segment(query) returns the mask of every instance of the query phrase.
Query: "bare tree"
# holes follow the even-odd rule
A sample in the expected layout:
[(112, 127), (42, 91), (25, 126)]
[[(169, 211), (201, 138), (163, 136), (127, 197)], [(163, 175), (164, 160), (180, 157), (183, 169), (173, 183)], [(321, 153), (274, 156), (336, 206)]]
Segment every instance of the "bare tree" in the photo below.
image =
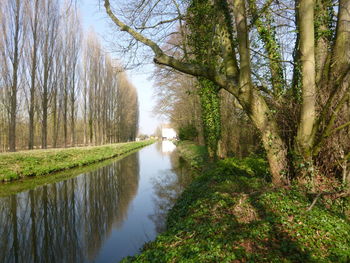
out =
[(67, 15), (67, 20), (65, 23), (67, 26), (65, 33), (66, 46), (66, 50), (68, 54), (68, 68), (70, 75), (69, 79), (68, 90), (70, 106), (70, 119), (71, 121), (70, 125), (71, 129), (71, 146), (75, 146), (75, 130), (76, 108), (76, 103), (78, 90), (79, 58), (80, 49), (81, 43), (81, 30), (79, 18), (76, 11), (72, 7)]
[(84, 70), (83, 81), (84, 87), (82, 87), (84, 96), (84, 133), (90, 144), (100, 144), (110, 142), (130, 141), (135, 139), (138, 129), (138, 101), (136, 89), (130, 83), (126, 75), (121, 66), (102, 51), (101, 46), (94, 32), (90, 32), (88, 36), (83, 58)]
[(29, 18), (29, 32), (30, 38), (28, 35), (28, 41), (30, 44), (29, 48), (30, 50), (30, 64), (29, 64), (31, 68), (30, 77), (29, 105), (28, 107), (29, 123), (29, 129), (28, 148), (33, 150), (34, 144), (34, 119), (35, 103), (37, 79), (37, 69), (38, 51), (40, 43), (40, 30), (39, 26), (40, 26), (39, 10), (40, 6), (39, 7), (40, 2), (39, 0), (35, 0), (34, 3), (30, 2), (29, 1), (27, 10)]
[(59, 6), (55, 3), (48, 0), (44, 2), (44, 12), (43, 27), (44, 33), (41, 53), (40, 82), (41, 107), (42, 113), (42, 121), (41, 132), (42, 136), (41, 145), (42, 148), (47, 148), (47, 141), (48, 119), (48, 113), (49, 99), (52, 87), (52, 77), (54, 59), (54, 55), (56, 50), (55, 46), (57, 41), (59, 21)]
[(3, 43), (2, 54), (3, 68), (4, 66), (3, 74), (3, 78), (6, 88), (6, 104), (9, 120), (8, 138), (9, 142), (9, 151), (16, 151), (16, 127), (17, 109), (18, 105), (17, 98), (18, 91), (20, 87), (21, 70), (20, 70), (22, 59), (22, 52), (24, 40), (25, 30), (24, 12), (23, 11), (25, 2), (19, 0), (13, 1), (9, 0), (4, 2), (4, 9), (2, 19), (2, 36), (1, 40)]
[[(69, 2), (61, 6), (61, 1), (41, 0), (26, 1), (8, 0), (3, 0), (0, 7), (0, 146), (2, 151), (39, 147), (45, 148), (50, 147), (72, 146), (85, 143), (98, 144), (117, 141), (115, 118), (125, 118), (126, 129), (133, 128), (129, 133), (125, 131), (124, 140), (134, 139), (134, 128), (139, 124), (128, 122), (133, 121), (137, 122), (137, 93), (122, 73), (125, 87), (119, 87), (118, 79), (123, 71), (118, 63), (104, 52), (96, 36), (89, 36), (84, 40), (77, 7)], [(130, 100), (129, 111), (125, 111), (125, 116), (116, 116), (119, 90), (126, 89), (129, 95), (124, 98)], [(84, 48), (83, 59), (80, 54)]]
[[(325, 162), (327, 158), (320, 154), (328, 139), (350, 125), (349, 120), (342, 121), (340, 114), (344, 108), (345, 102), (349, 100), (348, 92), (349, 84), (350, 38), (348, 22), (350, 21), (350, 0), (336, 1), (338, 13), (336, 18), (332, 1), (301, 0), (297, 1), (259, 1), (257, 6), (249, 5), (251, 1), (240, 0), (228, 1), (189, 1), (187, 7), (192, 13), (185, 18), (188, 24), (193, 19), (208, 22), (206, 26), (199, 22), (191, 29), (202, 32), (197, 40), (203, 48), (209, 47), (205, 63), (197, 63), (185, 56), (177, 59), (162, 48), (160, 34), (176, 33), (176, 27), (169, 26), (169, 21), (174, 21), (178, 16), (176, 12), (169, 11), (169, 7), (160, 6), (162, 1), (132, 1), (141, 13), (137, 15), (127, 9), (122, 15), (119, 9), (113, 9), (109, 0), (104, 0), (106, 12), (117, 27), (137, 41), (150, 48), (154, 55), (154, 62), (197, 77), (205, 78), (233, 95), (259, 132), (266, 153), (274, 183), (278, 185), (287, 181), (288, 170), (302, 178), (315, 178), (315, 162), (321, 159)], [(295, 45), (291, 48), (295, 53), (275, 54), (281, 52), (280, 43), (286, 39), (291, 43), (295, 39)], [(269, 63), (262, 69), (257, 69), (254, 64), (257, 55)], [(271, 78), (266, 82), (260, 80), (260, 75), (264, 69), (272, 76), (279, 75), (278, 78)], [(288, 30), (287, 37), (284, 31), (276, 29), (286, 27), (279, 21), (288, 20), (288, 26), (294, 30)], [(290, 126), (289, 115), (297, 108), (298, 116)], [(279, 20), (269, 22), (269, 11), (277, 16)], [(216, 46), (210, 47), (210, 40), (215, 40)], [(284, 76), (280, 75), (286, 71), (293, 72)], [(254, 46), (254, 37), (260, 41)], [(297, 128), (287, 132), (286, 127)], [(329, 36), (323, 37), (326, 28)], [(316, 8), (316, 3), (320, 6), (328, 8)], [(321, 81), (317, 76), (324, 76)], [(254, 48), (258, 46), (262, 52)], [(320, 45), (323, 40), (326, 45)], [(168, 25), (168, 32), (164, 29)], [(319, 59), (315, 60), (315, 53)]]

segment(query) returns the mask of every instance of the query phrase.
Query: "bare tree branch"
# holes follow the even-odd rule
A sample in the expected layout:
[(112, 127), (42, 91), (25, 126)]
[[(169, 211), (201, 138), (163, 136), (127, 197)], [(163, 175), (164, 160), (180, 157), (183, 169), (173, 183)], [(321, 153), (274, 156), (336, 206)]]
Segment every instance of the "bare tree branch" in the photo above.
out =
[(158, 64), (170, 66), (182, 72), (195, 76), (200, 76), (205, 77), (209, 79), (214, 80), (224, 89), (227, 85), (225, 76), (216, 74), (211, 72), (208, 68), (201, 66), (197, 64), (185, 63), (178, 60), (171, 56), (166, 55), (163, 51), (155, 42), (139, 33), (118, 19), (112, 11), (109, 0), (104, 0), (105, 4), (104, 5), (107, 13), (114, 23), (119, 27), (121, 31), (125, 31), (135, 38), (137, 41), (141, 42), (152, 49), (155, 55), (154, 62)]
[(149, 29), (155, 28), (160, 25), (168, 23), (174, 22), (176, 21), (184, 18), (184, 16), (179, 16), (172, 19), (166, 20), (164, 20), (159, 22), (153, 25), (149, 26), (136, 27), (136, 29), (140, 30)]

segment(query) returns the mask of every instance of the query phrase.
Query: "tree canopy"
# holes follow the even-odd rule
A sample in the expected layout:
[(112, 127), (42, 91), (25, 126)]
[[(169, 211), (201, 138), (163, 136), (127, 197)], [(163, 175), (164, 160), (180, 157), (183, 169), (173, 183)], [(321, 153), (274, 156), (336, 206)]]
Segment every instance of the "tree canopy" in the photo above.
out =
[[(349, 115), (350, 47), (350, 0), (301, 0), (293, 1), (259, 0), (247, 1), (243, 0), (183, 1), (132, 1), (128, 4), (134, 11), (124, 8), (120, 3), (104, 0), (106, 13), (118, 28), (153, 51), (154, 62), (187, 74), (210, 81), (218, 89), (224, 89), (233, 96), (258, 131), (268, 160), (273, 181), (278, 185), (288, 182), (293, 178), (313, 184), (319, 175), (343, 176), (344, 184), (349, 178), (347, 170), (350, 146), (348, 137)], [(179, 35), (183, 39), (181, 47), (173, 45), (174, 49), (165, 49), (162, 40), (169, 39), (171, 35)]]

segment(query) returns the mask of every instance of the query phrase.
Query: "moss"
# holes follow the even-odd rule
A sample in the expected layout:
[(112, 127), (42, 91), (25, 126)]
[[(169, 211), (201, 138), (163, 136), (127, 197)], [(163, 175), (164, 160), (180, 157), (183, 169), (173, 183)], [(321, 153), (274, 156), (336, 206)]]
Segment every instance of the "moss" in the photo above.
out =
[(31, 176), (40, 176), (47, 175), (52, 173), (69, 169), (76, 167), (80, 167), (115, 157), (153, 143), (153, 140), (146, 141), (125, 143), (114, 144), (92, 147), (86, 147), (63, 149), (38, 150), (13, 153), (8, 153), (0, 154), (0, 181), (5, 182)]
[[(169, 213), (167, 223), (167, 230), (163, 233), (153, 242), (146, 244), (141, 254), (127, 258), (122, 262), (350, 262), (350, 227), (349, 220), (343, 215), (332, 212), (321, 203), (308, 212), (311, 201), (303, 191), (295, 187), (274, 189), (269, 181), (266, 162), (261, 159), (250, 158), (242, 160), (232, 159), (217, 162), (215, 166), (198, 176), (193, 182), (183, 193)], [(192, 148), (191, 144), (186, 143), (180, 147)]]

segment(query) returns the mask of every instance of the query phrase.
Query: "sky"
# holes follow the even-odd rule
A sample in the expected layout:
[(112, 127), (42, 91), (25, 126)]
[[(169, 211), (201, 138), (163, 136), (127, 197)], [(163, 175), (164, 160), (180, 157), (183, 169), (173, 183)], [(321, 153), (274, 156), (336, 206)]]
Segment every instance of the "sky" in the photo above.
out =
[[(136, 69), (130, 70), (127, 71), (128, 78), (136, 88), (138, 92), (140, 116), (140, 120), (139, 125), (141, 134), (150, 134), (154, 133), (157, 127), (162, 122), (152, 113), (155, 103), (153, 82), (150, 78), (154, 67), (150, 64), (147, 65), (141, 66)], [(105, 40), (111, 32), (109, 19), (105, 13), (101, 0), (101, 6), (98, 5), (98, 0), (80, 0), (78, 4), (85, 33), (92, 28), (97, 33), (104, 48), (107, 53), (109, 44)], [(111, 54), (111, 56), (123, 62), (123, 58), (118, 57)]]

